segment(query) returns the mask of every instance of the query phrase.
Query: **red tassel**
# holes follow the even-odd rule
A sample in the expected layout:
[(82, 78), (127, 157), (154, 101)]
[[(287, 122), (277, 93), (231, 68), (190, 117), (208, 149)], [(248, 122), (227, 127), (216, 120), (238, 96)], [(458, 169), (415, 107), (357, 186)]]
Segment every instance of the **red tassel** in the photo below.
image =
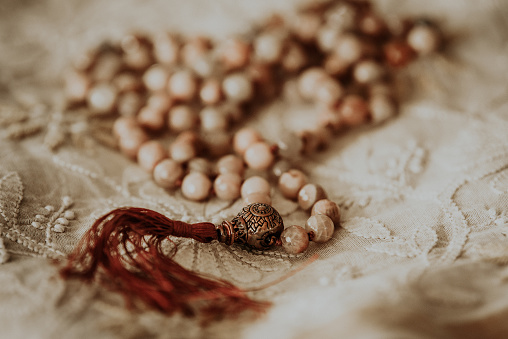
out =
[(94, 280), (100, 270), (100, 282), (109, 289), (121, 292), (125, 297), (129, 306), (139, 306), (139, 302), (168, 314), (179, 312), (189, 316), (199, 313), (205, 316), (233, 316), (247, 309), (263, 311), (269, 303), (254, 301), (248, 298), (243, 290), (226, 281), (210, 278), (187, 270), (171, 259), (176, 252), (175, 246), (171, 255), (165, 255), (162, 250), (162, 242), (169, 236), (187, 237), (202, 242), (208, 242), (218, 239), (218, 234), (214, 224), (210, 223), (189, 224), (169, 219), (161, 214), (147, 209), (137, 208), (122, 208), (111, 211), (96, 221), (80, 242), (75, 250), (70, 254), (68, 263), (61, 271), (61, 275), (66, 278), (76, 277), (89, 282)]

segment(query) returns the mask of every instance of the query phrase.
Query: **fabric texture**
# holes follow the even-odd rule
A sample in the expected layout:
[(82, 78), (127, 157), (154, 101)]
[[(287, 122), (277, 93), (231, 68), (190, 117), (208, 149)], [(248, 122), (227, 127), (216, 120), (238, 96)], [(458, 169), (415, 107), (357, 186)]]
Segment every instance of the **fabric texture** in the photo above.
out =
[[(268, 284), (298, 267), (317, 252), (319, 259), (291, 278), (252, 294), (255, 298), (274, 302), (267, 314), (255, 319), (247, 314), (201, 327), (199, 321), (179, 315), (168, 317), (153, 311), (137, 312), (126, 309), (121, 297), (95, 286), (60, 279), (53, 259), (63, 260), (94, 220), (116, 207), (133, 206), (153, 209), (171, 218), (190, 222), (219, 221), (232, 218), (241, 208), (241, 202), (227, 203), (214, 198), (202, 203), (186, 201), (179, 192), (170, 193), (158, 187), (142, 169), (106, 145), (111, 140), (103, 125), (83, 112), (68, 112), (62, 108), (61, 76), (73, 57), (104, 40), (117, 40), (127, 32), (172, 30), (190, 34), (205, 33), (217, 38), (244, 31), (275, 10), (291, 17), (299, 1), (174, 1), (18, 1), (10, 0), (0, 3), (0, 135), (0, 337), (7, 338), (239, 338), (340, 338), (508, 338), (508, 267), (508, 81), (508, 3), (501, 1), (376, 1), (377, 7), (388, 16), (434, 16), (450, 37), (445, 53), (419, 60), (400, 73), (397, 80), (402, 94), (400, 115), (381, 125), (365, 127), (333, 139), (330, 149), (297, 162), (313, 181), (326, 187), (330, 199), (340, 204), (342, 225), (327, 244), (312, 244), (303, 255), (289, 255), (280, 250), (261, 252), (217, 243), (203, 244), (187, 239), (176, 240), (179, 249), (175, 259), (187, 268), (224, 279), (246, 289)], [(313, 107), (287, 96), (281, 97), (244, 122), (266, 132), (265, 137), (272, 142), (287, 130), (312, 120)], [(303, 224), (308, 216), (274, 189), (273, 204), (288, 224)]]

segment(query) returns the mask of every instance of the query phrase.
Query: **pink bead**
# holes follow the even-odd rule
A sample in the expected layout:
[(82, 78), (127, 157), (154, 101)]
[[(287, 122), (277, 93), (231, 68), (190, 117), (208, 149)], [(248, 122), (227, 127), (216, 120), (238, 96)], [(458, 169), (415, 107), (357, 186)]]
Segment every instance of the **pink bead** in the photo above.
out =
[(302, 226), (293, 225), (284, 229), (280, 237), (282, 246), (287, 253), (292, 254), (297, 254), (302, 253), (308, 248), (309, 242), (309, 236), (307, 232)]
[(233, 148), (237, 154), (243, 155), (247, 149), (253, 144), (257, 142), (262, 140), (260, 134), (255, 130), (251, 128), (242, 128), (235, 133), (233, 140)]
[(161, 130), (165, 125), (165, 120), (166, 112), (157, 110), (149, 106), (145, 106), (140, 110), (138, 115), (137, 120), (141, 126), (145, 127), (152, 130)]
[(244, 206), (251, 205), (249, 204), (256, 203), (261, 203), (270, 205), (272, 204), (272, 200), (270, 196), (270, 195), (262, 193), (252, 193), (248, 195), (244, 197), (243, 196), (244, 202)]
[(187, 101), (191, 100), (194, 96), (196, 92), (197, 88), (197, 83), (195, 78), (190, 71), (182, 70), (176, 72), (170, 76), (168, 84), (168, 89), (173, 98), (178, 100)]
[(129, 130), (120, 136), (119, 141), (119, 147), (122, 152), (127, 156), (133, 158), (137, 156), (138, 151), (142, 144), (148, 140), (148, 137), (144, 131), (139, 127)]
[(261, 177), (257, 176), (253, 176), (245, 180), (241, 188), (241, 195), (244, 199), (249, 195), (255, 193), (259, 193), (270, 196), (271, 187), (268, 181)]
[(347, 95), (344, 99), (339, 109), (339, 113), (344, 123), (349, 126), (356, 126), (365, 123), (369, 118), (369, 109), (367, 104), (364, 99), (356, 95)]
[(219, 175), (214, 182), (214, 189), (215, 193), (219, 199), (226, 200), (234, 200), (240, 197), (240, 190), (242, 183), (242, 179), (239, 174), (233, 173), (225, 173)]
[(152, 172), (155, 166), (162, 160), (167, 157), (167, 153), (161, 143), (157, 141), (148, 141), (143, 144), (139, 148), (137, 156), (137, 160), (139, 164), (144, 170), (148, 172)]
[(340, 221), (340, 210), (338, 205), (334, 202), (327, 199), (323, 199), (318, 201), (317, 201), (312, 208), (311, 215), (316, 215), (320, 214), (328, 216), (333, 222), (335, 225), (339, 225)]
[(244, 159), (246, 163), (250, 168), (258, 170), (266, 170), (272, 165), (275, 158), (271, 148), (267, 143), (263, 142), (256, 142), (247, 148), (244, 155)]
[(198, 116), (194, 109), (189, 106), (185, 105), (180, 105), (172, 108), (169, 112), (169, 117), (168, 122), (170, 130), (179, 131), (184, 131), (192, 129), (196, 127), (198, 120)]
[(231, 154), (229, 155), (223, 156), (223, 157), (219, 159), (216, 166), (217, 166), (217, 171), (219, 174), (228, 173), (235, 173), (241, 175), (243, 175), (244, 169), (244, 165), (243, 160), (239, 157)]
[(292, 169), (285, 173), (280, 176), (278, 185), (280, 190), (284, 197), (291, 199), (295, 199), (298, 197), (298, 193), (303, 186), (307, 183), (307, 177), (304, 173), (299, 170)]
[(298, 202), (301, 208), (306, 211), (311, 209), (316, 202), (322, 199), (326, 199), (326, 194), (324, 190), (321, 186), (313, 184), (307, 184), (301, 188), (298, 194)]
[(176, 141), (171, 144), (169, 149), (169, 153), (171, 158), (180, 163), (184, 163), (196, 157), (197, 151), (195, 146), (192, 142), (184, 141)]
[(315, 215), (310, 217), (307, 221), (305, 229), (309, 233), (313, 232), (310, 237), (313, 242), (319, 243), (323, 243), (328, 241), (332, 237), (334, 229), (334, 224), (332, 220), (328, 216), (324, 215)]
[(164, 159), (158, 163), (155, 167), (153, 171), (153, 177), (155, 182), (162, 188), (171, 189), (177, 186), (179, 181), (183, 175), (184, 172), (181, 164), (172, 159)]
[(222, 94), (220, 82), (216, 79), (207, 79), (203, 84), (200, 91), (199, 96), (203, 103), (210, 105), (216, 104), (221, 100)]
[(202, 173), (198, 172), (192, 172), (185, 176), (182, 183), (181, 190), (184, 197), (190, 200), (196, 201), (200, 201), (206, 199), (209, 195), (210, 190), (212, 186), (212, 182), (207, 176)]

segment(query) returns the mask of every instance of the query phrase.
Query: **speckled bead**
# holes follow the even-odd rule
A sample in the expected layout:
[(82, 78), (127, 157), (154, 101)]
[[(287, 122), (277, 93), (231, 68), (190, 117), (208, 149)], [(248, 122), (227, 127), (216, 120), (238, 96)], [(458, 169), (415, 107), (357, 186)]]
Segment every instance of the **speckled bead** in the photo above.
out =
[(167, 189), (171, 189), (177, 187), (179, 181), (182, 177), (184, 172), (181, 164), (176, 161), (172, 159), (164, 159), (157, 164), (154, 169), (153, 173), (153, 177), (156, 184), (163, 188)]
[(307, 232), (302, 226), (293, 225), (284, 229), (280, 237), (282, 246), (287, 253), (292, 254), (297, 254), (302, 253), (308, 248), (309, 242), (309, 236)]
[(311, 233), (310, 238), (313, 241), (317, 243), (323, 243), (328, 241), (332, 237), (334, 229), (334, 224), (332, 220), (328, 216), (324, 215), (314, 215), (309, 218), (306, 223), (306, 227), (305, 228), (308, 233)]
[(223, 200), (227, 200), (229, 201), (234, 200), (240, 197), (241, 191), (242, 180), (241, 176), (235, 173), (225, 173), (219, 175), (215, 180), (213, 185), (215, 193), (219, 199)]
[(279, 189), (283, 195), (285, 197), (289, 199), (295, 199), (298, 197), (298, 193), (303, 186), (308, 183), (307, 177), (304, 173), (296, 169), (292, 169), (284, 173), (280, 176), (278, 184)]
[(337, 226), (340, 222), (340, 210), (338, 205), (334, 202), (327, 199), (323, 199), (318, 201), (313, 205), (311, 213), (312, 216), (317, 215), (325, 215), (329, 217), (333, 222)]
[(301, 188), (298, 194), (298, 201), (299, 205), (302, 209), (306, 211), (311, 209), (316, 202), (327, 197), (325, 192), (323, 188), (319, 185), (313, 184), (307, 184)]
[(209, 195), (210, 190), (212, 186), (212, 182), (207, 176), (202, 173), (198, 172), (191, 172), (185, 176), (182, 182), (181, 190), (184, 197), (190, 200), (196, 201), (200, 201), (206, 199)]
[(245, 180), (241, 188), (241, 196), (244, 198), (251, 194), (256, 193), (261, 193), (266, 195), (270, 195), (271, 187), (268, 181), (261, 177), (257, 176), (253, 176)]

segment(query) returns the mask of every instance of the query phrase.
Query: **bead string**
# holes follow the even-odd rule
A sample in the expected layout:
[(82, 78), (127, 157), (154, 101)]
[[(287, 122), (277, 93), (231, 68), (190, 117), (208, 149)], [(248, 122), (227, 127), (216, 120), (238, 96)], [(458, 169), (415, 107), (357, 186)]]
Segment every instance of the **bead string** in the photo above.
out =
[[(122, 153), (138, 162), (141, 167), (152, 175), (157, 185), (169, 190), (180, 187), (185, 198), (199, 202), (214, 194), (220, 199), (232, 201), (242, 197), (245, 204), (260, 203), (271, 204), (270, 183), (259, 174), (244, 179), (246, 167), (255, 171), (272, 171), (278, 179), (278, 187), (285, 198), (297, 200), (301, 208), (312, 213), (305, 227), (291, 226), (283, 231), (279, 242), (289, 254), (301, 253), (307, 248), (309, 240), (320, 243), (329, 240), (340, 220), (340, 210), (336, 203), (329, 201), (323, 187), (308, 182), (307, 176), (288, 162), (298, 154), (311, 154), (326, 147), (331, 137), (347, 129), (368, 123), (379, 123), (393, 116), (397, 109), (393, 86), (394, 72), (418, 56), (433, 53), (441, 46), (441, 33), (435, 25), (425, 20), (402, 20), (397, 27), (390, 27), (373, 9), (369, 2), (344, 0), (309, 5), (297, 12), (295, 19), (287, 21), (275, 14), (249, 34), (215, 42), (203, 36), (188, 38), (165, 32), (153, 36), (127, 35), (117, 44), (106, 44), (80, 57), (65, 77), (65, 92), (70, 107), (84, 106), (97, 117), (117, 117), (112, 129)], [(260, 104), (278, 96), (290, 82), (295, 82), (300, 98), (315, 103), (317, 110), (317, 127), (297, 132), (290, 138), (271, 145), (253, 128), (240, 128), (232, 135), (230, 131), (248, 111), (252, 111)], [(163, 144), (168, 135), (175, 137), (169, 148)], [(210, 162), (218, 158), (215, 166)]]

